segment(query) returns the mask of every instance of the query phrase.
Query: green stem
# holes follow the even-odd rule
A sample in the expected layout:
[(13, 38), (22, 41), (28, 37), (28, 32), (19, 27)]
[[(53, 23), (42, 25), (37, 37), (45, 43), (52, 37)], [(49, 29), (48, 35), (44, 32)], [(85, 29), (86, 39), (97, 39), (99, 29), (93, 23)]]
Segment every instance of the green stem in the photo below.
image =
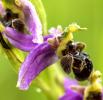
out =
[(64, 77), (60, 69), (59, 68), (58, 64), (55, 64), (49, 68), (45, 70), (44, 75), (45, 73), (48, 77), (49, 76), (47, 80), (46, 81), (42, 78), (44, 78), (43, 75), (41, 75), (37, 78), (38, 79), (33, 82), (37, 82), (36, 83), (38, 86), (39, 87), (43, 90), (43, 93), (47, 96), (48, 100), (57, 100), (58, 98), (59, 97), (63, 94), (64, 90), (61, 84), (61, 81), (64, 82), (62, 81)]

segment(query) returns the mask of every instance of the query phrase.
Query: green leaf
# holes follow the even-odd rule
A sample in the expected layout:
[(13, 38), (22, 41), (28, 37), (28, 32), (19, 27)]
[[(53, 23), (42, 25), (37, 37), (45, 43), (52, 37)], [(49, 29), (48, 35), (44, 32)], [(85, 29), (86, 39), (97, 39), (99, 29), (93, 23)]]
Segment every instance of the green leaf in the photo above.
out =
[(41, 0), (30, 0), (35, 6), (37, 12), (41, 21), (43, 29), (43, 34), (46, 35), (47, 33), (47, 19), (45, 10)]
[[(12, 65), (12, 69), (13, 68), (15, 72), (18, 72), (19, 68), (21, 64), (21, 62), (16, 56), (14, 52), (8, 49), (6, 49), (1, 46), (2, 47), (2, 51), (6, 54), (6, 56)], [(3, 55), (4, 55), (4, 54), (3, 53)]]
[(8, 45), (10, 44), (8, 44), (4, 41), (2, 42), (5, 42), (5, 46), (6, 46), (10, 48), (5, 48), (1, 42), (0, 47), (0, 55), (2, 53), (3, 56), (8, 58), (8, 59), (12, 65), (12, 67), (17, 73), (21, 64), (24, 60), (26, 54), (23, 52), (17, 49), (10, 46)]

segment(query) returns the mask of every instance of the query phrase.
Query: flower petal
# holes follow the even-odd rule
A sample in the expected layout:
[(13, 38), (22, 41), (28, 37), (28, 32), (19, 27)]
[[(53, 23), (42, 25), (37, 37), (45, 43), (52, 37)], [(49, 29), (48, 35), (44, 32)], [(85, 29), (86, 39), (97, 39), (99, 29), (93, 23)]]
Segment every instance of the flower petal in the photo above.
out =
[(57, 61), (58, 58), (57, 57), (55, 54), (55, 52), (47, 42), (44, 42), (44, 43), (37, 46), (32, 50), (25, 60), (21, 67), (19, 74), (18, 82), (17, 83), (17, 87), (18, 87), (22, 90), (26, 90), (28, 89), (30, 84), (33, 79), (35, 79), (36, 76), (43, 70), (48, 66), (52, 64), (56, 61)]
[(30, 51), (36, 44), (37, 43), (34, 44), (32, 40), (33, 39), (32, 35), (30, 35), (23, 33), (19, 32), (16, 30), (12, 28), (8, 27), (6, 27), (4, 31), (4, 35), (8, 38), (9, 42), (14, 46), (24, 51)]
[(61, 96), (59, 100), (83, 100), (84, 89), (86, 88), (79, 86), (77, 81), (70, 78), (66, 78), (68, 77), (64, 78), (64, 83), (65, 93), (62, 97)]
[(5, 12), (5, 10), (3, 6), (2, 1), (0, 1), (0, 15), (3, 15)]
[(70, 86), (73, 85), (78, 85), (78, 82), (77, 81), (70, 78), (65, 78), (64, 81), (64, 85), (65, 91), (69, 91), (67, 90), (71, 88)]
[(83, 100), (83, 96), (77, 92), (72, 90), (73, 89), (68, 89), (68, 90), (65, 95), (60, 98), (59, 100)]
[(58, 25), (57, 28), (53, 27), (49, 29), (49, 34), (51, 34), (55, 36), (56, 37), (62, 37), (60, 36), (64, 33), (63, 32), (62, 26)]
[(50, 38), (54, 38), (54, 35), (50, 34), (48, 35), (47, 35), (43, 37), (44, 41), (46, 41)]
[(23, 10), (25, 18), (25, 21), (27, 25), (29, 30), (33, 35), (33, 41), (37, 43), (39, 43), (43, 42), (42, 33), (42, 24), (41, 23), (38, 15), (35, 8), (29, 0), (20, 0), (20, 1), (23, 5)]

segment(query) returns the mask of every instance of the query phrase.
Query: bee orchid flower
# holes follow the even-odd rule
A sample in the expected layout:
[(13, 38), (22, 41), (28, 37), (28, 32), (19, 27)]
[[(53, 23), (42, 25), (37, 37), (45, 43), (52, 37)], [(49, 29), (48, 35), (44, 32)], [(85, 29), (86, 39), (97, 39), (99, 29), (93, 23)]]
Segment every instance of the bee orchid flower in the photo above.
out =
[[(58, 47), (59, 47), (61, 42), (68, 43), (69, 40), (72, 40), (72, 34), (71, 32), (73, 31), (69, 30), (69, 32), (68, 31), (68, 30), (64, 32), (61, 27), (61, 26), (56, 27), (58, 28), (51, 28), (49, 31), (50, 34), (44, 37), (44, 42), (35, 46), (30, 52), (28, 56), (26, 58), (20, 69), (19, 74), (17, 85), (17, 87), (18, 87), (22, 90), (26, 90), (28, 89), (30, 84), (31, 84), (32, 80), (34, 80), (38, 74), (46, 68), (54, 63), (59, 59), (60, 59), (60, 58), (57, 53), (57, 51), (61, 52), (60, 51), (59, 49), (58, 51)], [(78, 25), (74, 24), (73, 24), (69, 26), (69, 29), (70, 29), (73, 27), (73, 30), (77, 31), (78, 29)], [(68, 42), (66, 37), (66, 42), (64, 40), (63, 36), (65, 33), (68, 37)], [(65, 45), (67, 44), (63, 44)]]
[[(77, 88), (80, 87), (77, 81), (69, 78), (65, 78), (64, 81), (64, 87), (65, 91), (64, 95), (59, 98), (59, 100), (83, 100), (82, 90), (83, 92), (84, 90), (84, 88)], [(71, 89), (74, 87), (78, 87), (75, 89)], [(77, 89), (77, 90), (76, 91), (76, 89)]]
[[(68, 42), (73, 39), (72, 33), (78, 31), (80, 28), (80, 26), (76, 24), (71, 24), (64, 32), (60, 26), (59, 26), (56, 28), (51, 28), (49, 32), (50, 34), (46, 36), (42, 36), (42, 25), (39, 18), (35, 8), (29, 0), (12, 0), (12, 4), (13, 3), (11, 6), (14, 4), (15, 5), (16, 11), (12, 9), (4, 7), (5, 14), (1, 13), (0, 26), (1, 35), (7, 39), (13, 46), (23, 51), (29, 51), (29, 53), (22, 64), (20, 69), (19, 72), (17, 84), (17, 87), (22, 90), (27, 90), (33, 79), (35, 79), (38, 74), (50, 65), (54, 63), (58, 60), (58, 56), (60, 59), (62, 53), (61, 52), (65, 47)], [(7, 2), (6, 0), (3, 0), (3, 2)], [(0, 1), (1, 2), (2, 4), (2, 1)]]
[(85, 86), (79, 85), (77, 81), (69, 78), (65, 78), (64, 81), (64, 86), (65, 92), (63, 96), (58, 99), (61, 100), (103, 100), (103, 90), (102, 86), (100, 82), (101, 78), (100, 80), (101, 75), (100, 71), (93, 71), (89, 79), (89, 83), (90, 81), (89, 85), (86, 86), (85, 84)]
[(0, 20), (0, 32), (2, 33), (0, 33), (3, 37), (7, 38), (10, 43), (15, 47), (24, 51), (29, 51), (35, 46), (35, 42), (37, 45), (37, 43), (41, 43), (43, 42), (42, 31), (42, 26), (38, 15), (35, 8), (29, 0), (12, 0), (15, 2), (13, 2), (16, 8), (15, 8), (16, 10), (8, 8), (6, 8), (3, 4), (3, 2), (8, 2), (4, 0), (2, 1), (0, 1), (0, 17), (1, 15)]
[[(4, 7), (4, 13), (1, 12), (0, 27), (0, 36), (4, 37), (5, 38), (15, 47), (23, 51), (28, 51), (30, 52), (23, 63), (22, 64), (20, 69), (19, 72), (18, 78), (17, 87), (22, 90), (26, 90), (28, 89), (30, 84), (35, 77), (43, 70), (48, 66), (52, 64), (58, 60), (58, 56), (57, 58), (55, 51), (57, 46), (58, 46), (57, 38), (61, 35), (60, 32), (54, 29), (51, 33), (50, 35), (42, 37), (42, 26), (37, 13), (34, 6), (33, 6), (29, 0), (13, 0), (14, 6), (15, 4), (18, 9), (18, 11), (17, 12), (12, 9)], [(3, 8), (3, 5), (0, 6)], [(1, 3), (2, 5), (2, 1), (0, 1)], [(58, 32), (53, 32), (56, 31)], [(55, 45), (56, 42), (56, 47)], [(3, 0), (5, 1), (7, 0)], [(19, 12), (21, 13), (18, 13)], [(58, 34), (59, 32), (59, 35)]]

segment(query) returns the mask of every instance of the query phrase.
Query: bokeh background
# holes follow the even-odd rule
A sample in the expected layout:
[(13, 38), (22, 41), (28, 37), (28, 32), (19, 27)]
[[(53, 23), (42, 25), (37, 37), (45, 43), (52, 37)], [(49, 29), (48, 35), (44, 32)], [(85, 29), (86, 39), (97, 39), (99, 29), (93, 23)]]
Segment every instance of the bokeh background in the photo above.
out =
[[(74, 39), (78, 41), (82, 41), (86, 43), (87, 45), (85, 51), (89, 53), (92, 60), (94, 64), (95, 69), (99, 69), (103, 74), (103, 0), (42, 0), (45, 7), (46, 13), (47, 13), (48, 27), (49, 28), (53, 26), (56, 27), (57, 25), (61, 25), (64, 27), (73, 22), (77, 22), (80, 26), (85, 27), (89, 28), (87, 29), (89, 30), (85, 31), (77, 33), (74, 34)], [(38, 92), (36, 91), (36, 87), (31, 87), (28, 91), (24, 92), (20, 91), (16, 88), (17, 74), (12, 70), (11, 66), (12, 66), (9, 62), (4, 56), (5, 55), (0, 54), (0, 100), (47, 100), (45, 96), (44, 96), (42, 92)]]

